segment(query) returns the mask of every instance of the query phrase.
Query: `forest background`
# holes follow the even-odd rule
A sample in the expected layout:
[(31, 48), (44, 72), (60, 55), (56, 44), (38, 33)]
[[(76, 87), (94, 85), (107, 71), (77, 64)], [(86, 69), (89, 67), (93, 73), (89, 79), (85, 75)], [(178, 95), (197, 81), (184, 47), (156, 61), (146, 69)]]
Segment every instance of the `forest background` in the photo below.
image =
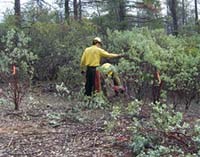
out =
[[(13, 88), (15, 95), (10, 97), (14, 102), (16, 111), (23, 96), (22, 88), (26, 94), (26, 87), (30, 85), (34, 85), (40, 82), (51, 82), (47, 90), (54, 90), (53, 88), (57, 86), (61, 87), (68, 96), (75, 98), (80, 97), (80, 93), (83, 89), (83, 83), (84, 79), (80, 71), (80, 58), (85, 48), (90, 45), (93, 38), (97, 36), (101, 37), (103, 41), (103, 48), (110, 52), (127, 54), (128, 58), (117, 59), (110, 62), (115, 64), (126, 88), (127, 100), (131, 101), (136, 100), (147, 102), (151, 102), (152, 98), (153, 70), (156, 67), (160, 72), (162, 81), (161, 102), (167, 104), (173, 104), (173, 110), (179, 105), (185, 110), (188, 110), (192, 104), (199, 105), (200, 91), (200, 24), (198, 11), (200, 3), (196, 0), (170, 0), (162, 1), (162, 8), (160, 0), (57, 0), (52, 4), (44, 0), (32, 0), (28, 1), (22, 5), (19, 0), (15, 0), (12, 9), (6, 11), (0, 25), (0, 51), (1, 55), (0, 60), (1, 82), (4, 83), (11, 81), (10, 76), (15, 75), (13, 82)], [(20, 91), (17, 86), (18, 82), (23, 82)], [(197, 153), (196, 149), (193, 153)]]

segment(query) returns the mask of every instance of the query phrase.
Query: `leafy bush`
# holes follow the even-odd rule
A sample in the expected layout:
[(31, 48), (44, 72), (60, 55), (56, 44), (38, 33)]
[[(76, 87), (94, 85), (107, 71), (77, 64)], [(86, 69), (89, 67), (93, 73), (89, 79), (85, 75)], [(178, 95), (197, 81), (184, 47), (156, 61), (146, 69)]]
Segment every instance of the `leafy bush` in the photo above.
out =
[(0, 67), (1, 71), (5, 72), (9, 72), (12, 65), (16, 65), (19, 69), (22, 79), (23, 77), (23, 76), (29, 75), (30, 79), (33, 74), (33, 70), (34, 70), (32, 65), (33, 63), (37, 58), (37, 56), (27, 48), (29, 41), (30, 43), (30, 38), (25, 35), (24, 32), (17, 32), (16, 30), (12, 29), (9, 31), (8, 31), (7, 35), (2, 38), (2, 43), (5, 44), (5, 48), (2, 50), (1, 51), (2, 56), (0, 62), (1, 62)]
[[(194, 131), (192, 128), (191, 130), (192, 124), (184, 122), (182, 113), (173, 111), (173, 106), (166, 106), (166, 104), (160, 104), (162, 103), (144, 105), (141, 101), (135, 100), (137, 101), (130, 102), (127, 107), (121, 106), (114, 106), (111, 115), (112, 119), (106, 123), (110, 131), (111, 130), (120, 131), (121, 134), (125, 136), (129, 135), (131, 137), (128, 143), (132, 149), (133, 153), (137, 156), (147, 156), (145, 157), (156, 156), (194, 156), (198, 154), (200, 149), (199, 140), (199, 123), (197, 122)], [(127, 122), (124, 124), (123, 122)]]
[(199, 91), (199, 75), (198, 71), (200, 70), (199, 64), (200, 66), (199, 45), (199, 37), (194, 36), (192, 37), (176, 37), (168, 35), (162, 30), (153, 30), (151, 31), (146, 28), (139, 29), (135, 28), (130, 31), (114, 31), (112, 32), (108, 30), (108, 46), (110, 51), (115, 52), (120, 52), (128, 55), (130, 57), (120, 60), (118, 68), (120, 73), (124, 78), (127, 83), (129, 93), (135, 97), (139, 99), (143, 99), (150, 98), (151, 100), (151, 95), (148, 94), (151, 93), (152, 83), (153, 68), (156, 67), (160, 72), (163, 83), (162, 89), (167, 97), (168, 101), (172, 98), (172, 102), (175, 106), (179, 103), (185, 104), (185, 108), (188, 109), (191, 104), (193, 100), (198, 99)]
[(15, 105), (15, 109), (18, 110), (19, 108), (19, 104), (21, 103), (22, 99), (27, 92), (34, 72), (33, 63), (37, 58), (37, 56), (27, 48), (29, 41), (30, 43), (30, 38), (26, 36), (23, 32), (19, 32), (13, 29), (11, 29), (7, 34), (6, 36), (2, 37), (2, 42), (4, 45), (4, 49), (1, 50), (2, 57), (0, 59), (0, 71), (1, 71), (0, 75), (4, 82), (8, 83), (7, 84), (8, 90), (7, 88), (7, 93), (3, 93), (3, 96), (7, 99), (11, 101)]
[[(86, 47), (92, 43), (92, 40), (96, 33), (96, 28), (93, 24), (86, 20), (83, 20), (81, 23), (74, 21), (69, 24), (65, 23), (59, 24), (52, 22), (47, 23), (45, 22), (37, 22), (33, 24), (29, 30), (32, 36), (32, 45), (30, 45), (31, 49), (39, 56), (39, 60), (35, 66), (36, 70), (36, 74), (35, 78), (39, 80), (57, 80), (57, 73), (59, 76), (59, 81), (68, 82), (67, 79), (71, 77), (72, 79), (73, 75), (79, 76), (74, 78), (80, 78), (79, 71), (80, 58), (85, 47)], [(63, 78), (66, 76), (63, 76), (64, 69), (69, 72), (68, 78)], [(74, 87), (73, 84), (77, 84), (73, 78), (68, 85)], [(43, 68), (40, 66), (42, 61), (44, 65)], [(74, 73), (76, 70), (77, 74)]]
[[(75, 69), (78, 69), (79, 69), (79, 65), (75, 65), (74, 65), (74, 67), (69, 66), (63, 66), (59, 67), (59, 69), (57, 75), (58, 78), (57, 79), (58, 82), (62, 82), (70, 89), (68, 90), (78, 91), (80, 90), (80, 86), (82, 83), (80, 82), (83, 82), (84, 78), (79, 71), (79, 70), (75, 72)], [(77, 67), (75, 68), (75, 66)]]

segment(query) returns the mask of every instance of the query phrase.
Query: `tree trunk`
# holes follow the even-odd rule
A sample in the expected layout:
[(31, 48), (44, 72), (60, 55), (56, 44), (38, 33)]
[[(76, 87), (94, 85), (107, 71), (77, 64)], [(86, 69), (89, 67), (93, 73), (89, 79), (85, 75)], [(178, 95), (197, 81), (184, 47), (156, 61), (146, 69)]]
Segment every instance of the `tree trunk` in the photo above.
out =
[(78, 18), (78, 7), (77, 0), (75, 0), (73, 1), (74, 15), (74, 19), (77, 20)]
[(178, 34), (178, 29), (177, 14), (177, 10), (176, 12), (177, 4), (177, 0), (172, 0), (171, 7), (170, 6), (173, 21), (173, 34), (177, 36)]
[(119, 19), (118, 17), (120, 24), (120, 29), (122, 29), (122, 30), (126, 28), (125, 22), (126, 10), (126, 5), (124, 0), (120, 0), (119, 2), (118, 15)]
[(195, 21), (197, 25), (198, 23), (198, 11), (197, 0), (195, 0)]
[(15, 14), (15, 22), (16, 26), (20, 27), (21, 23), (21, 13), (20, 4), (20, 0), (15, 0), (14, 8)]
[(65, 0), (64, 6), (65, 8), (65, 19), (66, 21), (69, 20), (69, 0)]
[(125, 20), (126, 13), (126, 9), (125, 6), (126, 8), (125, 3), (124, 1), (120, 1), (119, 4), (119, 12), (118, 10), (119, 16), (119, 21), (121, 22)]
[(182, 25), (185, 25), (185, 0), (182, 0)]
[(82, 18), (82, 2), (83, 1), (79, 0), (79, 19), (81, 22)]

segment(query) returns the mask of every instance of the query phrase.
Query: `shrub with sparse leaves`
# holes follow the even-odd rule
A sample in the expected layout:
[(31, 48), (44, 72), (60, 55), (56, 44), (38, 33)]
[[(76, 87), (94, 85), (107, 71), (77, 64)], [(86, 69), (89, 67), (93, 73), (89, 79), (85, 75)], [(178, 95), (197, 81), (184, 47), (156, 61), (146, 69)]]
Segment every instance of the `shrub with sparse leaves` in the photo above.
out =
[(30, 86), (30, 82), (33, 76), (34, 71), (33, 64), (37, 57), (35, 54), (28, 49), (28, 45), (30, 41), (30, 38), (26, 36), (23, 32), (12, 29), (8, 31), (6, 36), (3, 36), (1, 40), (4, 45), (4, 47), (1, 51), (0, 66), (0, 76), (3, 81), (3, 82), (7, 83), (7, 90), (4, 90), (3, 96), (10, 101), (15, 104), (15, 109), (17, 110), (19, 109), (19, 105), (21, 102), (23, 98), (28, 91), (28, 87)]

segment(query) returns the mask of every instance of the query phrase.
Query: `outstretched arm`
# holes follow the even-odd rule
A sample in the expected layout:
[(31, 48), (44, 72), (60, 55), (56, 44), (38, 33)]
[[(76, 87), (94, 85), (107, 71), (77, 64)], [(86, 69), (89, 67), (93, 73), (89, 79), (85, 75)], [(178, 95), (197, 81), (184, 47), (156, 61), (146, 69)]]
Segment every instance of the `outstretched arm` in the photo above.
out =
[(111, 53), (108, 53), (108, 52), (102, 49), (100, 49), (100, 53), (101, 57), (110, 58), (124, 57), (123, 56), (122, 54)]

